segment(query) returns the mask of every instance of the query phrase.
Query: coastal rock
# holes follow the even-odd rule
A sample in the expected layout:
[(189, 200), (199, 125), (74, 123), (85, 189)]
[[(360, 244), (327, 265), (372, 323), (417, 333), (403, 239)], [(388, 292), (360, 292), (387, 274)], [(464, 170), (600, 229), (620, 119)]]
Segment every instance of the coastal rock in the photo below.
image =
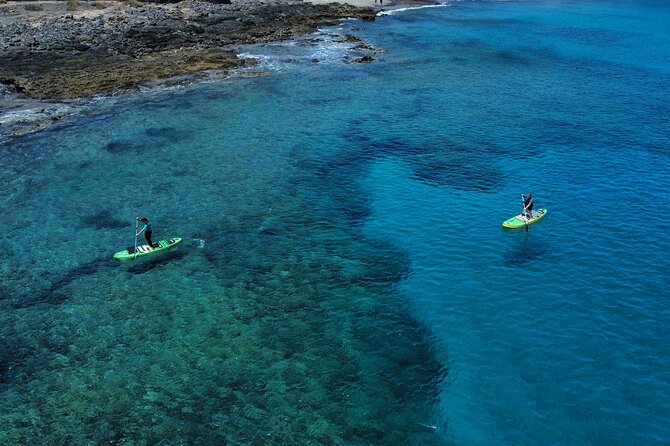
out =
[[(232, 52), (232, 45), (261, 43), (292, 38), (297, 35), (310, 33), (322, 26), (335, 24), (338, 19), (345, 17), (373, 20), (376, 14), (372, 8), (361, 8), (343, 4), (317, 5), (296, 0), (259, 2), (244, 0), (232, 1), (202, 1), (188, 0), (175, 4), (171, 1), (146, 2), (140, 9), (121, 2), (107, 11), (93, 13), (65, 12), (34, 15), (19, 12), (9, 20), (4, 19), (0, 11), (0, 83), (14, 85), (17, 91), (34, 98), (66, 99), (115, 90), (134, 88), (149, 81), (211, 69), (227, 69), (246, 64)], [(371, 61), (363, 57), (360, 62)], [(355, 42), (352, 35), (348, 41)], [(58, 6), (49, 4), (50, 9)]]
[(370, 55), (369, 54), (358, 58), (356, 58), (350, 61), (350, 63), (368, 63), (373, 61), (375, 59)]
[(210, 69), (224, 70), (244, 65), (246, 61), (239, 59), (232, 53), (219, 50), (194, 51), (190, 50), (173, 50), (175, 51), (153, 53), (144, 57), (134, 58), (121, 54), (112, 54), (93, 51), (89, 51), (75, 55), (53, 55), (49, 60), (37, 61), (26, 56), (9, 60), (16, 70), (26, 74), (9, 77), (0, 75), (0, 83), (14, 85), (18, 92), (34, 98), (47, 98), (66, 99), (86, 96), (101, 92), (117, 89), (129, 89), (153, 80)]
[(364, 56), (354, 60), (355, 63), (368, 63), (373, 61), (375, 59), (370, 55), (366, 55)]

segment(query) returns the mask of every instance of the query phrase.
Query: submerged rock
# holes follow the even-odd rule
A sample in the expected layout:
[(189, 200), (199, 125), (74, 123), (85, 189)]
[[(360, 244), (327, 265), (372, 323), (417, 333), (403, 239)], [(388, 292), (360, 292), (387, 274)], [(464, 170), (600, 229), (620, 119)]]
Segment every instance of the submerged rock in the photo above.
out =
[(263, 221), (258, 229), (258, 233), (271, 236), (276, 235), (284, 231), (283, 225), (281, 221), (278, 217), (267, 217), (264, 221)]

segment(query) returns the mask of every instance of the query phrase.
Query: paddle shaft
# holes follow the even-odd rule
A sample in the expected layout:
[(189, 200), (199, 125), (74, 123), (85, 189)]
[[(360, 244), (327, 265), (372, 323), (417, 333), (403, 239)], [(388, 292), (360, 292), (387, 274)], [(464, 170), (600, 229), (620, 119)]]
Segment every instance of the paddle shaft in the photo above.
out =
[(135, 259), (137, 255), (137, 240), (138, 234), (137, 236), (138, 230), (138, 225), (139, 220), (136, 217), (135, 233), (134, 231), (135, 236), (134, 243), (134, 255), (133, 259)]

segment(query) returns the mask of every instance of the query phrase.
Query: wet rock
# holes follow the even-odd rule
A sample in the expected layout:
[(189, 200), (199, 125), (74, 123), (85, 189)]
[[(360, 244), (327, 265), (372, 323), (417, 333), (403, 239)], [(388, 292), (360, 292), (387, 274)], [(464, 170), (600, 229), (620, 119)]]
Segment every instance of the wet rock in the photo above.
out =
[[(67, 14), (30, 19), (21, 15), (0, 27), (0, 78), (16, 86), (18, 90), (31, 97), (60, 99), (85, 96), (95, 93), (132, 88), (148, 81), (210, 69), (226, 69), (245, 64), (227, 49), (234, 44), (250, 44), (289, 39), (299, 34), (309, 33), (342, 17), (354, 17), (373, 21), (375, 14), (372, 8), (360, 8), (344, 4), (316, 5), (295, 0), (262, 2), (238, 1), (232, 4), (228, 1), (203, 2), (187, 0), (171, 6), (157, 6), (147, 3), (141, 9), (127, 6), (96, 16)], [(371, 58), (362, 57), (357, 62), (369, 62)], [(357, 42), (355, 36), (347, 36), (348, 41)]]
[(26, 11), (43, 11), (44, 9), (43, 5), (39, 4), (26, 4), (24, 7)]
[(373, 61), (375, 59), (370, 55), (366, 55), (352, 60), (352, 63), (368, 63)]

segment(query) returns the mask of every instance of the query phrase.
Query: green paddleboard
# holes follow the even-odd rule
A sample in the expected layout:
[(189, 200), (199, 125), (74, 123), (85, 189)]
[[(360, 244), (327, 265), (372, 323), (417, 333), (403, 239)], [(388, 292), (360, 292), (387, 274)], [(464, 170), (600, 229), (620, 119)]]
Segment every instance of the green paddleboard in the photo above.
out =
[(155, 242), (152, 250), (147, 244), (138, 246), (136, 252), (133, 252), (133, 247), (118, 252), (114, 254), (114, 258), (118, 260), (132, 260), (140, 257), (157, 253), (168, 249), (178, 244), (182, 241), (182, 238), (175, 237), (167, 240), (160, 240), (159, 242)]
[(513, 217), (503, 222), (502, 225), (507, 228), (517, 229), (518, 228), (523, 228), (540, 220), (546, 215), (547, 209), (542, 208), (542, 209), (532, 211), (532, 218), (526, 220), (521, 214)]

